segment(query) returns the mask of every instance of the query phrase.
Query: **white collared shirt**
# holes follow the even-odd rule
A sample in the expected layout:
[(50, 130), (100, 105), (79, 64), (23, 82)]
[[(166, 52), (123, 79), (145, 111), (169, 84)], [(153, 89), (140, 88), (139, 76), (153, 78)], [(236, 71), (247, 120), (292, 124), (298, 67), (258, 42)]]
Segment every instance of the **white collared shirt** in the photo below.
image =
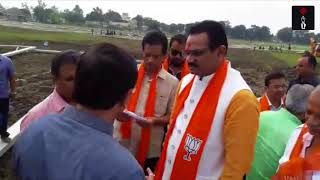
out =
[[(298, 128), (294, 130), (286, 146), (286, 148), (284, 154), (280, 159), (279, 161), (279, 165), (280, 165), (288, 161), (289, 161), (290, 157), (291, 154), (299, 136), (304, 125), (303, 124), (299, 126), (298, 127)], [(300, 153), (300, 157), (304, 158), (306, 154), (306, 150), (311, 144), (314, 136), (312, 135), (308, 132), (303, 137), (303, 147)], [(318, 170), (317, 172), (313, 172), (312, 179), (313, 180), (320, 180), (320, 173)]]
[[(284, 105), (284, 102), (282, 97), (281, 99), (281, 103), (279, 107), (274, 106), (269, 99), (267, 95), (268, 94), (265, 94), (266, 98), (267, 98), (270, 109), (270, 111), (277, 111), (281, 109)], [(261, 97), (257, 98), (258, 101), (261, 101), (259, 100), (263, 97)]]

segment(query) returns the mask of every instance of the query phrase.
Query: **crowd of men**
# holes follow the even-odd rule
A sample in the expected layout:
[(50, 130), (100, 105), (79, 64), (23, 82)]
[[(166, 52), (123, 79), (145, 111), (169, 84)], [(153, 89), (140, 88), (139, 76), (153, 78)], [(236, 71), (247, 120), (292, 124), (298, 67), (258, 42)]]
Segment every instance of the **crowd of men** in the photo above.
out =
[[(214, 21), (203, 21), (192, 26), (188, 35), (179, 34), (172, 37), (169, 43), (165, 34), (160, 31), (147, 32), (142, 41), (142, 63), (138, 66), (135, 60), (126, 52), (120, 48), (108, 43), (102, 43), (91, 46), (87, 51), (81, 53), (71, 50), (63, 52), (52, 59), (51, 72), (55, 85), (53, 92), (44, 100), (31, 109), (22, 119), (21, 128), (22, 133), (14, 147), (13, 159), (15, 172), (20, 179), (27, 180), (76, 180), (80, 179), (87, 180), (113, 179), (130, 180), (154, 179), (159, 180), (203, 180), (207, 179), (218, 180), (255, 180), (268, 179), (281, 180), (291, 178), (301, 180), (320, 177), (320, 87), (316, 72), (317, 60), (311, 53), (306, 53), (299, 59), (296, 67), (297, 79), (290, 81), (288, 88), (285, 74), (278, 72), (270, 72), (265, 79), (265, 90), (262, 97), (257, 98), (239, 72), (233, 68), (227, 57), (228, 43), (225, 31), (222, 25)], [(6, 127), (9, 97), (15, 95), (15, 71), (10, 59), (0, 56), (0, 76), (1, 140), (9, 141)], [(137, 116), (133, 116), (126, 112), (133, 112)]]

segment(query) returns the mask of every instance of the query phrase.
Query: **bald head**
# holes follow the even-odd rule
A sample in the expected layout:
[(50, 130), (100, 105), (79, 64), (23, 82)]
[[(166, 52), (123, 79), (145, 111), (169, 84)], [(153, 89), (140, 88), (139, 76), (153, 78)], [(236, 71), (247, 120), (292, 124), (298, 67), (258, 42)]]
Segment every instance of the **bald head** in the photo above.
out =
[(309, 102), (311, 102), (315, 105), (319, 107), (320, 110), (320, 85), (316, 87), (311, 93), (309, 97)]
[(312, 55), (309, 53), (305, 53), (300, 59), (299, 57), (298, 63), (296, 67), (297, 74), (299, 78), (309, 78), (309, 77), (314, 75), (316, 66), (317, 64), (316, 58)]
[(314, 89), (311, 94), (310, 97), (313, 96), (319, 96), (320, 90), (320, 85), (319, 85), (315, 88)]
[(309, 97), (308, 102), (306, 114), (306, 123), (309, 129), (310, 134), (311, 134), (319, 138), (320, 138), (320, 86), (317, 86), (313, 91)]
[[(286, 100), (285, 105), (286, 103), (286, 109), (288, 110), (293, 114), (297, 116), (301, 114), (304, 114), (306, 110), (307, 102), (309, 96), (314, 89), (314, 87), (308, 84), (294, 84), (289, 90), (286, 96)], [(304, 120), (300, 118), (302, 121)]]

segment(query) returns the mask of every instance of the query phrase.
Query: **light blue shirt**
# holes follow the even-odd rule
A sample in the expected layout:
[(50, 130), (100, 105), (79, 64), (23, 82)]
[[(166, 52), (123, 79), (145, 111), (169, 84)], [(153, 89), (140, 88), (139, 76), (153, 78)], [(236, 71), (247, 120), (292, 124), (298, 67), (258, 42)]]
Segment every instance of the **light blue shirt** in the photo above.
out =
[(133, 156), (112, 137), (113, 131), (113, 125), (87, 113), (80, 111), (73, 107), (67, 107), (63, 113), (58, 115), (51, 115), (44, 117), (30, 125), (22, 134), (15, 146), (14, 155), (15, 166), (18, 177), (23, 180), (112, 180), (144, 180), (144, 175), (143, 171)]

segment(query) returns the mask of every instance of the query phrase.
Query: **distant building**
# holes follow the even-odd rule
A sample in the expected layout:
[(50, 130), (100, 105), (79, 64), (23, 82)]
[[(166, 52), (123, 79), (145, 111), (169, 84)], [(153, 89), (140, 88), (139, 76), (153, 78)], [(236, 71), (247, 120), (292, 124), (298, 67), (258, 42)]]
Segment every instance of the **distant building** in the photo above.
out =
[(128, 13), (122, 13), (122, 20), (126, 21), (130, 21), (131, 18), (130, 17)]
[(14, 8), (7, 9), (4, 13), (7, 19), (13, 21), (18, 21), (22, 22), (31, 21), (31, 16), (27, 16), (23, 11), (17, 8), (13, 7)]
[(129, 27), (130, 23), (127, 21), (123, 20), (122, 21), (118, 21), (116, 22), (112, 21), (111, 20), (110, 25), (120, 27)]
[(66, 22), (67, 22), (65, 18), (61, 17), (60, 19), (62, 24), (66, 24)]
[(91, 26), (100, 26), (101, 24), (101, 22), (97, 21), (85, 21), (85, 24)]
[(133, 20), (129, 21), (129, 26), (135, 28), (137, 28), (137, 22), (134, 18)]

